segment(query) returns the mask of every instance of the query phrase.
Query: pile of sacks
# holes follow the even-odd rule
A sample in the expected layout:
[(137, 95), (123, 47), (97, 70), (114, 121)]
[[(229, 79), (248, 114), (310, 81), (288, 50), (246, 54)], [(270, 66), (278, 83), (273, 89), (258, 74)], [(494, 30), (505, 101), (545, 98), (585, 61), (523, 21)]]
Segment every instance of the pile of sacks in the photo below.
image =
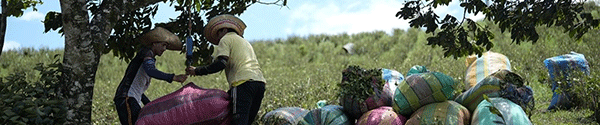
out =
[[(410, 69), (405, 77), (397, 71), (389, 69), (375, 69), (365, 70), (353, 65), (342, 72), (343, 76), (340, 88), (340, 105), (329, 105), (311, 110), (307, 110), (296, 107), (286, 107), (271, 111), (263, 117), (263, 123), (269, 124), (338, 125), (343, 124), (392, 125), (413, 124), (532, 124), (526, 112), (532, 111), (534, 105), (533, 90), (524, 84), (524, 79), (519, 75), (511, 71), (508, 58), (500, 53), (487, 52), (480, 57), (472, 56), (467, 59), (468, 68), (465, 74), (465, 82), (466, 92), (457, 92), (456, 83), (453, 78), (441, 72), (429, 71), (423, 66), (415, 66)], [(359, 90), (358, 94), (349, 94), (343, 89)], [(351, 83), (354, 81), (360, 81), (363, 83)], [(360, 87), (360, 89), (347, 87)], [(372, 73), (379, 73), (377, 76)]]
[(320, 106), (316, 109), (308, 110), (297, 107), (284, 107), (271, 111), (264, 115), (262, 120), (264, 124), (271, 125), (339, 125), (362, 124), (400, 125), (405, 123), (407, 119), (403, 116), (396, 113), (391, 106), (396, 89), (400, 82), (404, 81), (404, 76), (400, 73), (394, 70), (388, 69), (372, 69), (366, 70), (356, 66), (350, 66), (342, 72), (343, 76), (342, 81), (339, 85), (342, 89), (339, 94), (341, 105), (332, 105)]
[[(342, 72), (343, 76), (340, 86), (340, 105), (321, 105), (316, 109), (308, 110), (297, 107), (283, 107), (266, 113), (262, 118), (263, 123), (279, 125), (285, 124), (318, 125), (343, 125), (347, 124), (388, 125), (419, 124), (532, 124), (529, 118), (534, 107), (533, 89), (525, 85), (525, 80), (519, 75), (511, 71), (509, 59), (500, 53), (487, 52), (480, 56), (471, 56), (467, 58), (467, 69), (465, 75), (465, 91), (461, 93), (457, 92), (456, 84), (453, 78), (441, 72), (428, 71), (424, 66), (414, 66), (407, 73), (407, 77), (392, 69), (374, 69), (366, 70), (356, 66), (351, 66)], [(136, 124), (229, 124), (231, 119), (230, 110), (230, 97), (226, 92), (216, 89), (204, 89), (190, 83), (174, 92), (159, 98), (149, 103), (142, 108)], [(556, 82), (559, 78), (566, 77), (573, 71), (578, 70), (589, 74), (589, 67), (583, 55), (572, 52), (572, 53), (546, 59), (544, 63), (549, 71), (554, 91), (558, 86)], [(571, 107), (568, 99), (573, 93), (558, 94), (554, 93), (549, 109)]]

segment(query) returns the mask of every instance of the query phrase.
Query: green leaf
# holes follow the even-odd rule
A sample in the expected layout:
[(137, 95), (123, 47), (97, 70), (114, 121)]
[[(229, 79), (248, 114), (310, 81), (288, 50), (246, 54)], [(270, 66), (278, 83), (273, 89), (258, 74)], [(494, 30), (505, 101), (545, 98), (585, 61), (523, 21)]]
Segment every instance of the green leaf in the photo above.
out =
[(491, 103), (492, 102), (487, 95), (488, 94), (483, 94), (483, 98), (487, 101)]
[(51, 11), (47, 13), (44, 20), (43, 19), (44, 26), (45, 28), (44, 33), (46, 33), (51, 30), (59, 30), (59, 33), (62, 33), (62, 23), (63, 25), (62, 18), (62, 14), (58, 12), (52, 11)]
[(26, 123), (21, 121), (17, 121), (17, 124), (22, 125), (28, 125)]
[(14, 99), (11, 98), (3, 100), (5, 103), (10, 103), (14, 101), (12, 100)]
[(35, 107), (29, 107), (23, 110), (25, 111), (25, 112), (29, 114), (35, 114), (36, 113), (33, 108)]
[(9, 119), (9, 120), (14, 121), (15, 121), (21, 116), (14, 116)]
[(490, 112), (499, 116), (502, 117), (502, 114), (501, 113), (496, 107), (492, 106), (487, 106), (490, 110)]
[(35, 110), (37, 114), (41, 116), (45, 116), (47, 114), (39, 110), (39, 108), (35, 108), (37, 109)]
[(17, 95), (16, 95), (12, 97), (12, 99), (17, 100), (22, 100), (23, 98), (23, 96)]

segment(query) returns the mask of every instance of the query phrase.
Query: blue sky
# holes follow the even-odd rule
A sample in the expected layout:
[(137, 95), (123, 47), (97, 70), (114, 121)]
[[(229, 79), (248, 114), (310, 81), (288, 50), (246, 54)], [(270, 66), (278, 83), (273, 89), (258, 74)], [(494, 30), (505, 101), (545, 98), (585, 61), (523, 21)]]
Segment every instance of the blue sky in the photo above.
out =
[[(398, 19), (395, 15), (399, 10), (405, 0), (288, 0), (288, 7), (282, 7), (270, 5), (255, 4), (248, 8), (240, 17), (248, 26), (246, 29), (244, 37), (249, 41), (264, 40), (285, 39), (290, 36), (305, 36), (313, 34), (338, 34), (343, 33), (354, 34), (363, 32), (384, 31), (391, 34), (393, 29), (408, 29), (409, 25), (407, 20)], [(60, 5), (58, 0), (43, 0), (44, 4), (37, 6), (38, 11), (26, 10), (23, 16), (17, 18), (13, 17), (9, 17), (7, 21), (7, 29), (3, 51), (24, 47), (40, 49), (39, 48), (61, 49), (64, 48), (64, 38), (55, 31), (44, 33), (44, 26), (42, 22), (47, 12), (52, 11), (56, 11), (60, 12)], [(170, 18), (174, 18), (179, 14), (174, 12), (174, 9), (165, 4), (160, 4), (158, 12), (154, 19), (155, 22), (165, 22)], [(462, 10), (456, 1), (447, 6), (438, 7), (435, 12), (442, 17), (448, 14), (462, 17)], [(482, 19), (481, 14), (473, 18), (476, 19)], [(268, 3), (269, 0), (262, 0)], [(472, 17), (472, 15), (467, 15), (467, 17)]]

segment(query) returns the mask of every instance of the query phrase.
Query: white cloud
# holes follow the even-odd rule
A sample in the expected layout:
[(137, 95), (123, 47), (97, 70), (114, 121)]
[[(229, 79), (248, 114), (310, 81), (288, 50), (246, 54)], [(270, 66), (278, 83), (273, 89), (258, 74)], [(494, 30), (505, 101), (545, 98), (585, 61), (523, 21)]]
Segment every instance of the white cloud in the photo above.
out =
[(469, 14), (468, 13), (467, 18), (469, 18), (475, 21), (483, 20), (485, 17), (485, 15), (481, 13), (476, 14), (478, 15)]
[(20, 17), (19, 18), (19, 19), (27, 21), (33, 21), (31, 20), (38, 21), (39, 21), (45, 18), (45, 15), (41, 13), (40, 13), (37, 11), (28, 11), (30, 12), (26, 12)]
[(451, 1), (448, 6), (443, 6), (441, 5), (436, 8), (434, 8), (434, 12), (442, 19), (448, 14), (455, 16), (458, 20), (460, 14), (460, 18), (462, 18), (463, 13), (463, 9), (459, 7), (460, 1)]
[(7, 51), (12, 49), (16, 49), (20, 48), (21, 45), (18, 43), (14, 41), (6, 41), (3, 46), (2, 49), (2, 51)]
[(409, 28), (408, 21), (400, 19), (394, 16), (402, 5), (401, 1), (389, 0), (371, 0), (369, 1), (351, 1), (337, 2), (337, 3), (330, 1), (320, 4), (310, 3), (305, 3), (296, 8), (291, 8), (289, 27), (285, 28), (286, 34), (304, 35), (311, 34), (332, 34), (347, 33), (351, 34), (363, 32), (368, 32), (377, 30), (391, 33), (393, 29), (398, 28), (405, 29)]

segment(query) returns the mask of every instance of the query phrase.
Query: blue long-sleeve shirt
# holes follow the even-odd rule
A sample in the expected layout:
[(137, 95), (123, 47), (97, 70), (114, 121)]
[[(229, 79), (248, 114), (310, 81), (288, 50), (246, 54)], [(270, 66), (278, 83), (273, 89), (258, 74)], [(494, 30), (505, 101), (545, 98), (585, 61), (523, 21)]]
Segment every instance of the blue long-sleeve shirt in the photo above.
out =
[(143, 94), (148, 87), (150, 83), (150, 78), (153, 78), (166, 81), (170, 83), (172, 82), (174, 74), (168, 74), (156, 69), (155, 64), (156, 60), (151, 50), (147, 48), (142, 48), (136, 55), (129, 64), (125, 73), (125, 75), (119, 85), (115, 94), (115, 99), (121, 97), (133, 97), (139, 102), (147, 103), (149, 101), (145, 95)]
[(149, 76), (153, 78), (154, 78), (166, 81), (170, 83), (172, 82), (174, 75), (175, 74), (170, 74), (162, 72), (155, 68), (155, 63), (156, 59), (151, 57), (146, 57), (146, 59), (144, 59), (144, 61), (142, 65), (142, 67), (148, 75)]

